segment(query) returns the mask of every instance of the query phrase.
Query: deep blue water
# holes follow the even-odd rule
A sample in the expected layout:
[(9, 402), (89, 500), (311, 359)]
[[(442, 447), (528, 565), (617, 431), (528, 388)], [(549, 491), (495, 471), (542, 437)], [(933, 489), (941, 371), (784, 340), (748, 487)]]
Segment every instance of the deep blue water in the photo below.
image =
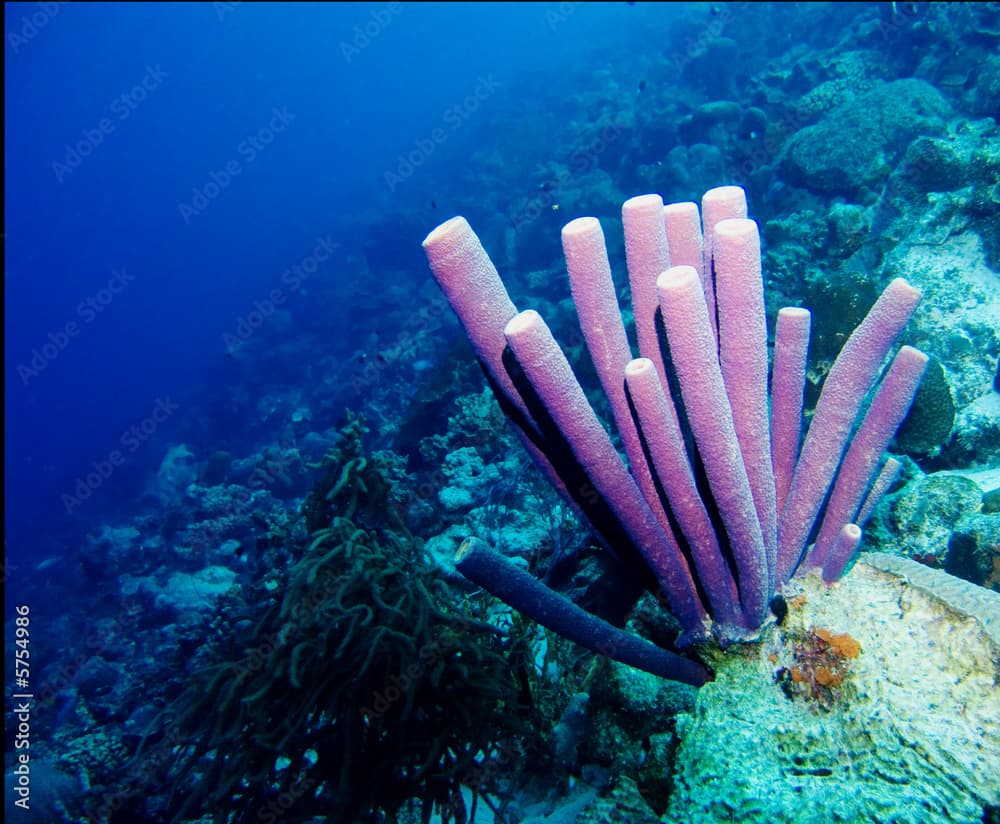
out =
[[(484, 4), (459, 10), (448, 4), (180, 4), (28, 4), (7, 5), (6, 96), (6, 410), (7, 546), (11, 559), (46, 557), (54, 534), (69, 542), (82, 524), (128, 502), (178, 431), (179, 419), (230, 378), (224, 339), (289, 265), (308, 254), (322, 235), (342, 244), (345, 218), (371, 207), (401, 155), (442, 124), (445, 112), (485, 82), (502, 86), (518, 73), (548, 71), (552, 77), (592, 47), (612, 42), (632, 9), (624, 6), (580, 6)], [(69, 501), (80, 478), (102, 469), (116, 450), (125, 460), (81, 507)], [(338, 285), (360, 277), (335, 252), (323, 273), (334, 306)], [(418, 173), (399, 187), (406, 198), (432, 196)], [(148, 422), (162, 400), (179, 408), (165, 420)], [(329, 342), (337, 344), (337, 323), (331, 318)], [(426, 278), (426, 270), (411, 271), (415, 283)]]

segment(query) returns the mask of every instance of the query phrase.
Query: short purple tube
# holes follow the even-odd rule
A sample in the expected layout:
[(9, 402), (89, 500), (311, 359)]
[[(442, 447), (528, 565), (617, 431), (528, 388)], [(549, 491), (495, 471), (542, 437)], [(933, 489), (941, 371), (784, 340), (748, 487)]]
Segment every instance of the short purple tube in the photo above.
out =
[(856, 524), (850, 523), (843, 526), (839, 531), (830, 550), (822, 570), (822, 578), (825, 583), (832, 584), (841, 578), (848, 565), (856, 553), (862, 537), (862, 530)]

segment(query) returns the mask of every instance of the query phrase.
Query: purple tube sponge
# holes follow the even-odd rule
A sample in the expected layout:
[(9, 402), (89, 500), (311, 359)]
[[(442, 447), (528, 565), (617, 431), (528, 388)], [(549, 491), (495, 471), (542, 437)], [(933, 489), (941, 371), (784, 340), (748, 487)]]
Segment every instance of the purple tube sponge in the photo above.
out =
[(797, 569), (817, 516), (836, 473), (865, 398), (875, 384), (885, 358), (919, 302), (921, 294), (900, 277), (888, 285), (860, 325), (849, 337), (825, 379), (812, 421), (795, 468), (788, 496), (779, 524), (778, 549), (778, 576), (781, 581), (787, 580)]
[(617, 517), (641, 549), (647, 562), (659, 581), (674, 613), (686, 630), (698, 636), (704, 635), (705, 611), (698, 598), (691, 573), (673, 538), (660, 530), (647, 502), (613, 446), (610, 438), (593, 411), (569, 364), (544, 321), (534, 310), (527, 310), (514, 317), (505, 327), (505, 335), (515, 357), (541, 401), (551, 412), (554, 422), (570, 443), (578, 460), (593, 481), (596, 491), (607, 501)]
[(775, 586), (776, 544), (777, 522), (774, 475), (770, 451), (767, 386), (768, 364), (763, 285), (760, 255), (760, 241), (756, 223), (746, 219), (727, 219), (715, 224), (714, 263), (717, 312), (719, 361), (732, 414), (736, 437), (746, 471), (767, 557), (768, 589), (773, 591)]
[(857, 525), (863, 527), (872, 515), (876, 507), (903, 470), (901, 462), (891, 457), (886, 460), (871, 486), (857, 516)]
[[(667, 513), (659, 503), (656, 483), (647, 461), (622, 380), (622, 373), (632, 356), (618, 304), (603, 233), (596, 218), (581, 218), (567, 223), (562, 232), (563, 246), (572, 293), (582, 331), (603, 389), (608, 399), (616, 427), (621, 437), (631, 472), (660, 527), (669, 541), (677, 543)], [(677, 425), (676, 414), (671, 406), (665, 413), (673, 415), (673, 423)]]
[(590, 650), (651, 673), (695, 686), (702, 686), (709, 678), (708, 672), (697, 663), (656, 646), (650, 642), (622, 630), (583, 610), (568, 599), (549, 588), (480, 539), (468, 538), (461, 544), (455, 555), (455, 566), (462, 574), (506, 603), (551, 630)]
[[(767, 620), (769, 601), (801, 566), (832, 582), (843, 574), (862, 540), (860, 528), (899, 471), (899, 463), (882, 456), (911, 403), (927, 357), (904, 346), (880, 381), (882, 369), (921, 295), (902, 278), (891, 282), (844, 346), (828, 374), (803, 442), (803, 406), (811, 315), (803, 308), (780, 310), (770, 371), (759, 236), (740, 187), (721, 187), (704, 194), (700, 218), (696, 203), (664, 204), (658, 195), (642, 195), (623, 204), (622, 221), (640, 358), (635, 358), (621, 317), (603, 234), (596, 217), (576, 218), (563, 229), (563, 247), (580, 325), (626, 454), (620, 456), (542, 318), (535, 311), (517, 312), (487, 254), (464, 219), (455, 217), (430, 233), (424, 244), (433, 273), (459, 317), (502, 406), (538, 463), (607, 549), (625, 563), (642, 565), (654, 574), (689, 643), (713, 633), (723, 644), (752, 634)], [(607, 631), (567, 607), (564, 599), (476, 544), (464, 554), (458, 569), (527, 614), (578, 640), (573, 621), (586, 624), (581, 642), (592, 648)]]
[(735, 561), (742, 609), (751, 626), (759, 626), (765, 619), (769, 602), (767, 557), (761, 525), (757, 517), (746, 467), (744, 463), (705, 302), (697, 272), (691, 267), (681, 266), (669, 269), (658, 280), (661, 307), (672, 356), (696, 445), (723, 524), (729, 537)]
[(812, 313), (802, 308), (786, 307), (778, 311), (775, 333), (774, 356), (771, 383), (771, 453), (776, 492), (776, 511), (782, 511), (794, 471), (801, 438), (803, 401), (806, 378), (807, 356)]
[(820, 531), (806, 562), (813, 566), (824, 567), (826, 559), (843, 524), (857, 522), (865, 493), (874, 479), (879, 459), (904, 418), (912, 402), (928, 362), (928, 356), (908, 345), (899, 350), (855, 434), (842, 462), (825, 512)]
[(625, 382), (638, 419), (643, 440), (647, 443), (657, 478), (667, 479), (663, 491), (681, 531), (700, 550), (693, 558), (693, 565), (702, 584), (715, 620), (724, 624), (747, 626), (741, 609), (735, 581), (720, 548), (709, 513), (699, 495), (696, 480), (689, 462), (675, 414), (651, 361), (645, 358), (632, 360), (625, 368)]

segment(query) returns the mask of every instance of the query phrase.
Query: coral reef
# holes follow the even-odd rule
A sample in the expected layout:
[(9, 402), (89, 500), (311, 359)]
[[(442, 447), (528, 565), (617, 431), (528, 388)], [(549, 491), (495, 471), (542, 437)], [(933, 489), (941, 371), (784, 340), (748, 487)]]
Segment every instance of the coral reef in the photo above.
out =
[[(176, 821), (199, 809), (216, 809), (216, 821), (248, 820), (279, 800), (283, 811), (298, 820), (321, 814), (347, 821), (395, 820), (400, 810), (419, 800), (425, 822), (436, 808), (446, 820), (467, 820), (459, 791), (471, 772), (514, 733), (517, 691), (502, 642), (492, 627), (476, 620), (455, 604), (423, 557), (420, 543), (401, 528), (390, 507), (396, 488), (390, 465), (362, 454), (360, 421), (351, 419), (327, 469), (303, 510), (314, 527), (325, 516), (327, 525), (313, 531), (308, 549), (290, 570), (280, 596), (262, 608), (252, 631), (217, 662), (194, 674), (192, 685), (171, 710), (172, 723), (184, 740), (173, 774), (174, 794), (168, 810)], [(476, 793), (495, 787), (471, 785)]]
[[(766, 632), (760, 644), (715, 659), (717, 680), (699, 690), (695, 709), (679, 721), (680, 742), (674, 775), (677, 786), (667, 814), (676, 822), (737, 819), (742, 821), (889, 820), (932, 822), (978, 822), (1000, 802), (995, 776), (1000, 770), (1000, 715), (997, 711), (999, 595), (900, 559), (875, 554), (863, 556), (850, 575), (830, 590), (811, 577), (792, 581), (788, 620)], [(787, 676), (798, 666), (799, 681)]]

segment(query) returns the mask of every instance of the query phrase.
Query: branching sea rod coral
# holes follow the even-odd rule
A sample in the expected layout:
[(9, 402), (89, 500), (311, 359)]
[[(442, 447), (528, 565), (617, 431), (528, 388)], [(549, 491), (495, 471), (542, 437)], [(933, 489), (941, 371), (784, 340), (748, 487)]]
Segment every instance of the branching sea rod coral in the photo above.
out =
[[(194, 675), (191, 687), (172, 709), (181, 741), (173, 771), (170, 816), (178, 821), (210, 809), (218, 822), (274, 820), (267, 811), (293, 822), (315, 817), (354, 822), (396, 821), (401, 810), (421, 808), (424, 822), (436, 808), (444, 822), (468, 820), (460, 789), (511, 738), (520, 691), (511, 674), (510, 642), (463, 610), (425, 559), (421, 542), (397, 526), (389, 514), (395, 483), (389, 471), (395, 462), (385, 454), (365, 454), (360, 447), (361, 422), (350, 422), (335, 453), (340, 459), (325, 471), (306, 510), (317, 524), (327, 518), (287, 576), (281, 596), (263, 606), (249, 638), (217, 663)], [(497, 790), (494, 781), (470, 787), (474, 793)]]
[[(463, 217), (453, 218), (432, 231), (423, 243), (431, 269), (466, 331), (498, 400), (537, 463), (610, 552), (626, 563), (652, 570), (689, 643), (714, 636), (723, 643), (752, 636), (766, 620), (771, 599), (798, 571), (817, 570), (829, 583), (841, 577), (861, 541), (861, 526), (898, 465), (880, 459), (911, 404), (928, 358), (918, 350), (902, 346), (879, 381), (885, 360), (920, 299), (920, 293), (901, 278), (891, 282), (844, 345), (827, 376), (808, 431), (802, 439), (802, 412), (810, 313), (791, 307), (778, 313), (771, 387), (757, 224), (747, 219), (745, 193), (737, 187), (720, 187), (705, 194), (700, 215), (696, 203), (664, 204), (657, 194), (631, 198), (622, 208), (627, 263), (640, 357), (633, 359), (619, 309), (602, 230), (596, 218), (578, 218), (562, 229), (563, 247), (580, 324), (628, 460), (625, 465), (542, 318), (531, 309), (518, 314), (485, 250)], [(493, 588), (497, 565), (466, 546), (456, 566), (487, 590)], [(518, 599), (536, 605), (538, 614), (560, 614), (559, 595), (543, 588), (544, 597)], [(679, 661), (673, 678), (696, 681)], [(598, 638), (579, 639), (597, 649)]]

